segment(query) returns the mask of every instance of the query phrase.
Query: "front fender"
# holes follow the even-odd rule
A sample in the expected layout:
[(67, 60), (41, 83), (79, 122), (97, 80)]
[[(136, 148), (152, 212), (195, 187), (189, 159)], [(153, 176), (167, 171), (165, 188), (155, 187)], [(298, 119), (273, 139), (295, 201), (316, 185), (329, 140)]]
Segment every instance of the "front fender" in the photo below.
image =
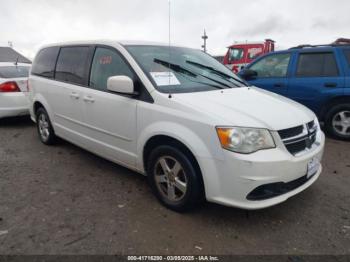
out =
[[(144, 129), (139, 132), (140, 135), (138, 139), (137, 146), (137, 155), (139, 156), (137, 165), (138, 169), (144, 171), (143, 155), (143, 151), (146, 144), (148, 140), (155, 136), (160, 135), (168, 136), (177, 140), (184, 144), (192, 153), (196, 158), (212, 158), (223, 159), (223, 154), (219, 152), (222, 147), (218, 146), (216, 151), (215, 149), (210, 149), (205, 141), (192, 130), (187, 127), (177, 123), (171, 122), (162, 121), (151, 124)], [(207, 137), (207, 139), (212, 139), (211, 137)]]

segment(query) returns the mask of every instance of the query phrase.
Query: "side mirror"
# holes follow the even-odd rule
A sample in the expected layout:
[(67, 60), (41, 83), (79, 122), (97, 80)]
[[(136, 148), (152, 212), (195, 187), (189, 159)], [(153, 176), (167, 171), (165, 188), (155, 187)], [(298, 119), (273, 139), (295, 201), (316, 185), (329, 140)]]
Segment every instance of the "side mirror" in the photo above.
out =
[(259, 74), (255, 71), (250, 69), (242, 69), (244, 70), (240, 71), (239, 75), (244, 79), (246, 80), (250, 80), (255, 79), (258, 75)]
[(108, 78), (107, 83), (107, 90), (118, 93), (127, 94), (135, 94), (134, 90), (134, 86), (133, 81), (130, 77), (121, 75), (122, 76), (113, 76)]

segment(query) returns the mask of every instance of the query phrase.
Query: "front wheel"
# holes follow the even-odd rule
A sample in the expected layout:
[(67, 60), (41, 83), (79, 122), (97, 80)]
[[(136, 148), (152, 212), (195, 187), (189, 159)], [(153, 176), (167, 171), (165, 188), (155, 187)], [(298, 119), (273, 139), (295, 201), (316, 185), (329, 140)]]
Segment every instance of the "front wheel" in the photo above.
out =
[(167, 207), (175, 211), (181, 212), (189, 210), (194, 208), (196, 204), (199, 204), (202, 197), (202, 191), (200, 176), (199, 172), (192, 163), (193, 159), (192, 159), (177, 148), (170, 146), (159, 146), (151, 152), (149, 159), (148, 157), (147, 173), (149, 182), (154, 193), (160, 202)]
[(346, 140), (350, 140), (350, 104), (340, 104), (331, 108), (327, 114), (325, 120), (325, 126), (327, 133), (334, 137), (338, 139)]

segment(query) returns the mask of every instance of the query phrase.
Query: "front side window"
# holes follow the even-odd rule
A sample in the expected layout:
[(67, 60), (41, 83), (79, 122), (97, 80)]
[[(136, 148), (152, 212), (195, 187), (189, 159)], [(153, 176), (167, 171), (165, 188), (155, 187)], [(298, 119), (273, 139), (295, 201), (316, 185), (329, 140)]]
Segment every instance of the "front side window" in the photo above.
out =
[(229, 61), (232, 62), (238, 61), (244, 58), (244, 49), (242, 48), (230, 48), (229, 51)]
[(249, 84), (246, 83), (225, 66), (209, 55), (199, 50), (189, 48), (177, 47), (141, 45), (128, 45), (126, 48), (143, 70), (158, 91), (166, 93), (182, 93), (206, 91), (246, 86)]
[(286, 77), (288, 69), (290, 58), (290, 54), (288, 53), (286, 54), (278, 54), (270, 55), (268, 56), (263, 58), (249, 68), (250, 69), (257, 72), (259, 78), (260, 77), (266, 78), (273, 77)]
[(333, 77), (338, 76), (338, 70), (335, 58), (333, 53), (329, 52), (327, 53), (303, 53), (299, 55), (299, 57), (296, 75), (298, 77)]
[(34, 75), (36, 75), (48, 78), (52, 78), (54, 77), (54, 73), (57, 56), (59, 51), (59, 47), (49, 47), (44, 49), (43, 49), (39, 52), (34, 61), (33, 64), (31, 72)]
[(0, 78), (17, 78), (28, 77), (29, 71), (29, 67), (27, 66), (2, 66), (4, 67), (0, 67)]
[(121, 75), (128, 76), (134, 80), (133, 74), (128, 66), (121, 56), (115, 51), (107, 48), (98, 47), (95, 52), (92, 64), (91, 73), (89, 82), (89, 86), (93, 88), (98, 90), (102, 90), (107, 91), (107, 81), (109, 77)]
[(74, 84), (85, 85), (85, 80), (87, 64), (88, 59), (89, 47), (62, 47), (57, 62), (55, 77), (55, 79)]

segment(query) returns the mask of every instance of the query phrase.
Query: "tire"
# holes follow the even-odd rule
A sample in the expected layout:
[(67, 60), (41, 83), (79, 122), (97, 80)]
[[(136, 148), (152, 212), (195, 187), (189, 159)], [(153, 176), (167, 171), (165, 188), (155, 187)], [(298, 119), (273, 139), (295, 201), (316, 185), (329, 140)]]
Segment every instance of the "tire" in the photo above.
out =
[[(172, 210), (179, 212), (185, 212), (193, 209), (198, 205), (200, 205), (203, 199), (203, 189), (201, 175), (192, 162), (190, 157), (174, 146), (163, 145), (154, 149), (149, 155), (147, 163), (147, 174), (149, 183), (153, 192), (157, 198), (163, 205)], [(167, 169), (169, 170), (167, 172), (163, 171)]]
[(46, 145), (52, 145), (56, 143), (57, 138), (55, 134), (49, 117), (45, 109), (41, 107), (36, 112), (36, 121), (38, 134), (41, 141), (43, 143)]
[(330, 108), (328, 112), (325, 117), (325, 130), (327, 134), (337, 139), (350, 141), (350, 104), (348, 103), (344, 103), (342, 104), (336, 105)]

